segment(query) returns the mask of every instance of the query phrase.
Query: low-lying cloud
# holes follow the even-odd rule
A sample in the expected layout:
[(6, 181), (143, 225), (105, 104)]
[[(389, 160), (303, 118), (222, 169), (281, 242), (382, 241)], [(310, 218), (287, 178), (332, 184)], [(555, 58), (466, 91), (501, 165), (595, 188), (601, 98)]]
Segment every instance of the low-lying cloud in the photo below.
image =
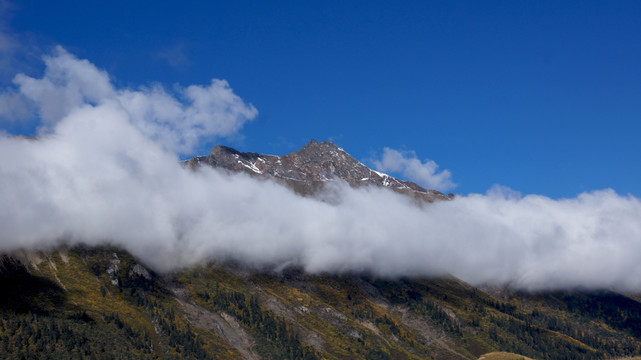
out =
[[(531, 289), (571, 287), (610, 288), (641, 291), (641, 270), (637, 256), (641, 251), (641, 200), (633, 196), (620, 196), (612, 190), (588, 192), (571, 199), (556, 200), (536, 195), (521, 196), (498, 186), (484, 195), (474, 194), (420, 207), (410, 198), (379, 188), (353, 189), (341, 183), (331, 185), (339, 201), (330, 203), (299, 196), (275, 182), (257, 180), (243, 174), (230, 175), (207, 167), (193, 172), (179, 164), (177, 153), (192, 147), (201, 137), (229, 135), (256, 114), (254, 109), (233, 93), (226, 83), (215, 79), (209, 87), (187, 87), (180, 98), (171, 97), (159, 87), (130, 90), (114, 89), (105, 73), (59, 48), (47, 61), (62, 61), (66, 73), (56, 77), (46, 72), (42, 80), (19, 76), (16, 90), (38, 105), (44, 128), (38, 141), (4, 135), (0, 140), (0, 252), (21, 249), (50, 249), (62, 244), (113, 244), (123, 247), (158, 271), (170, 270), (211, 260), (232, 258), (254, 266), (278, 268), (298, 264), (310, 272), (366, 272), (385, 277), (453, 274), (473, 284), (496, 283)], [(47, 78), (60, 94), (29, 92), (22, 86), (30, 81), (45, 88)], [(96, 88), (84, 76), (105, 82), (95, 96), (82, 87)], [(47, 108), (51, 96), (59, 96), (59, 107)]]

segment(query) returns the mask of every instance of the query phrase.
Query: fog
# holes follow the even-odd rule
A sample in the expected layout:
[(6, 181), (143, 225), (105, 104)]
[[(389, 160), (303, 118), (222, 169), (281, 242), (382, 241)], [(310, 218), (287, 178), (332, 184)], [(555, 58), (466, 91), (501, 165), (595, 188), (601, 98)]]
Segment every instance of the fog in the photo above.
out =
[[(383, 277), (453, 275), (473, 284), (503, 284), (526, 289), (572, 288), (577, 287), (641, 290), (641, 271), (638, 256), (641, 251), (641, 200), (633, 196), (623, 196), (610, 189), (587, 192), (573, 198), (557, 200), (537, 195), (521, 195), (500, 185), (483, 194), (459, 195), (452, 200), (419, 206), (410, 198), (381, 188), (353, 188), (336, 181), (327, 187), (334, 201), (329, 202), (300, 196), (275, 182), (258, 180), (243, 174), (232, 175), (206, 167), (193, 171), (181, 166), (178, 155), (189, 153), (201, 142), (233, 135), (258, 114), (255, 108), (238, 97), (224, 80), (213, 80), (209, 86), (191, 85), (172, 94), (158, 85), (136, 89), (116, 89), (107, 73), (59, 48), (44, 58), (46, 69), (41, 79), (18, 73), (12, 86), (0, 95), (0, 114), (11, 114), (14, 104), (31, 107), (18, 111), (36, 114), (41, 124), (37, 141), (5, 134), (0, 139), (0, 252), (22, 249), (49, 250), (61, 245), (88, 244), (109, 244), (123, 247), (156, 271), (169, 271), (210, 261), (232, 259), (252, 266), (279, 269), (295, 264), (312, 273), (363, 272)], [(448, 187), (452, 185), (449, 171), (440, 177)], [(389, 166), (389, 159), (380, 159)]]

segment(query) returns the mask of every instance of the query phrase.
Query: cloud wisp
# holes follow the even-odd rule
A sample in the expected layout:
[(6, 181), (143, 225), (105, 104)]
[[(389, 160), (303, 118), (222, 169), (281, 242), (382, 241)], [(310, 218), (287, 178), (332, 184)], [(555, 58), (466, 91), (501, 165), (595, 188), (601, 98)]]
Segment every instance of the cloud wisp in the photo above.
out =
[[(585, 193), (571, 199), (556, 200), (536, 195), (520, 196), (503, 188), (419, 207), (408, 197), (378, 188), (353, 189), (341, 182), (330, 185), (338, 201), (329, 203), (303, 197), (274, 182), (256, 180), (243, 174), (230, 175), (207, 167), (194, 172), (181, 166), (175, 153), (188, 148), (207, 135), (223, 136), (239, 129), (256, 111), (233, 93), (226, 83), (216, 80), (208, 87), (188, 86), (178, 100), (157, 87), (128, 90), (115, 89), (108, 81), (108, 74), (60, 49), (46, 59), (48, 68), (42, 80), (18, 76), (18, 91), (36, 104), (46, 129), (37, 141), (8, 136), (0, 137), (0, 252), (21, 249), (51, 249), (62, 244), (112, 244), (123, 247), (158, 271), (166, 271), (215, 259), (234, 259), (258, 267), (281, 268), (289, 264), (301, 266), (309, 272), (366, 272), (384, 277), (454, 275), (474, 284), (495, 283), (530, 289), (581, 287), (641, 290), (641, 273), (637, 255), (641, 250), (641, 199), (605, 190)], [(39, 86), (47, 91), (36, 91), (28, 86)], [(65, 70), (58, 75), (49, 66)]]
[(171, 46), (166, 47), (159, 51), (155, 54), (157, 58), (166, 61), (168, 65), (178, 70), (183, 70), (187, 68), (192, 64), (189, 58), (186, 53), (186, 47), (185, 43), (180, 42)]
[(435, 189), (441, 191), (447, 191), (452, 189), (457, 186), (451, 180), (451, 172), (447, 170), (438, 171), (439, 165), (432, 160), (427, 159), (423, 162), (417, 158), (416, 153), (412, 151), (401, 151), (385, 147), (381, 160), (374, 160), (373, 163), (376, 169), (383, 172), (391, 172), (400, 173), (406, 178), (428, 189)]

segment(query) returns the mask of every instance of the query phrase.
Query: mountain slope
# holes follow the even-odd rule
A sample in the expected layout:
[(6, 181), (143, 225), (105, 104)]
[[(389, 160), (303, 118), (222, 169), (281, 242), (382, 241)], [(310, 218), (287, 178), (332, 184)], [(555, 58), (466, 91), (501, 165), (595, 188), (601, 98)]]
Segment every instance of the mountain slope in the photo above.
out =
[(383, 280), (361, 275), (309, 275), (297, 269), (288, 269), (280, 273), (261, 273), (232, 264), (211, 264), (171, 274), (159, 275), (147, 269), (136, 259), (120, 249), (80, 247), (51, 253), (30, 253), (3, 257), (0, 275), (2, 294), (0, 328), (0, 358), (38, 357), (45, 352), (52, 358), (103, 358), (294, 359), (474, 359), (492, 351), (507, 351), (538, 359), (599, 359), (641, 354), (641, 304), (629, 297), (611, 292), (551, 292), (534, 294), (506, 291), (498, 298), (453, 278)]

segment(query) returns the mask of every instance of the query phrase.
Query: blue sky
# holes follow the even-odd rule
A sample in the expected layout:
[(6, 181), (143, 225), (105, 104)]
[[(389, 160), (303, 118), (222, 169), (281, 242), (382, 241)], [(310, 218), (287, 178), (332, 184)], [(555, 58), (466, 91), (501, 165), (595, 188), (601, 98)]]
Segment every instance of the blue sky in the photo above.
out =
[[(16, 1), (2, 3), (0, 31), (14, 45), (2, 48), (0, 80), (5, 89), (17, 72), (39, 77), (43, 70), (41, 55), (50, 53), (56, 45), (108, 72), (113, 83), (124, 89), (159, 83), (170, 91), (173, 85), (209, 84), (212, 78), (227, 80), (236, 94), (256, 107), (260, 113), (235, 136), (211, 139), (195, 151), (205, 154), (214, 143), (224, 143), (244, 151), (283, 154), (296, 150), (312, 139), (333, 141), (367, 164), (381, 157), (385, 147), (415, 153), (419, 160), (431, 159), (452, 173), (456, 193), (484, 192), (497, 183), (527, 194), (541, 194), (555, 198), (572, 197), (584, 191), (611, 188), (621, 194), (641, 195), (641, 3), (634, 1), (595, 2), (517, 1), (494, 2), (436, 1), (402, 2), (363, 1), (275, 2), (187, 2), (140, 1), (135, 2)], [(32, 125), (3, 121), (0, 125), (6, 132), (33, 132)]]

